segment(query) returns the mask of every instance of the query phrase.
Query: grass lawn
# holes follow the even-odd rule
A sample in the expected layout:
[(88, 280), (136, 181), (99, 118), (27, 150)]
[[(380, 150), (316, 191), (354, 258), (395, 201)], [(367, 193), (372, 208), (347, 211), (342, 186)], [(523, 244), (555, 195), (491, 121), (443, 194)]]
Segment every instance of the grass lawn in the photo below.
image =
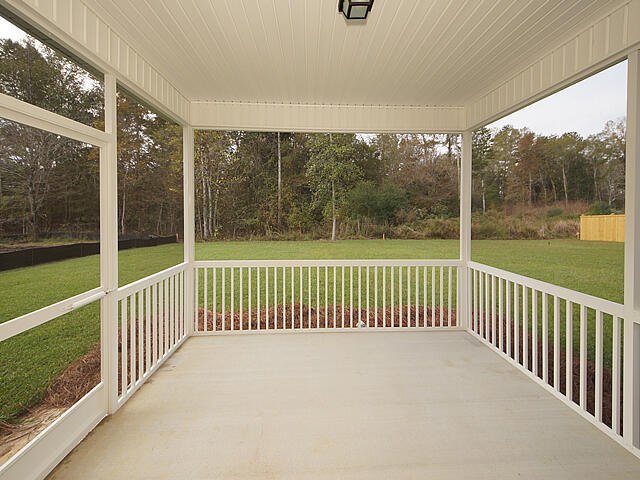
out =
[[(5, 341), (0, 349), (0, 420), (12, 420), (25, 409), (39, 401), (51, 380), (74, 360), (88, 351), (91, 345), (99, 340), (99, 304), (94, 303)], [(574, 240), (530, 241), (496, 241), (484, 240), (472, 242), (473, 260), (618, 302), (623, 300), (623, 245), (603, 242), (582, 242)], [(362, 259), (458, 258), (458, 242), (454, 240), (355, 240), (332, 242), (322, 241), (300, 242), (221, 242), (196, 245), (197, 260), (252, 259)], [(99, 282), (99, 260), (97, 255), (8, 271), (0, 273), (0, 323), (98, 286)], [(119, 257), (119, 284), (124, 285), (180, 262), (182, 258), (182, 244), (171, 244), (162, 246), (121, 251)]]
[[(565, 240), (474, 240), (472, 244), (472, 260), (617, 302), (623, 302), (623, 273), (624, 245), (620, 243)], [(294, 242), (255, 242), (243, 241), (200, 243), (196, 245), (196, 260), (282, 259), (451, 259), (459, 257), (459, 242), (455, 240), (349, 240), (336, 242), (324, 241)]]
[[(9, 421), (40, 400), (51, 380), (57, 376), (72, 362), (86, 353), (92, 345), (99, 341), (99, 302), (95, 302), (2, 342), (0, 349), (0, 421)], [(0, 323), (99, 286), (99, 256), (97, 255), (0, 272)], [(181, 262), (183, 253), (183, 244), (170, 244), (154, 247), (119, 251), (119, 285), (124, 285)]]

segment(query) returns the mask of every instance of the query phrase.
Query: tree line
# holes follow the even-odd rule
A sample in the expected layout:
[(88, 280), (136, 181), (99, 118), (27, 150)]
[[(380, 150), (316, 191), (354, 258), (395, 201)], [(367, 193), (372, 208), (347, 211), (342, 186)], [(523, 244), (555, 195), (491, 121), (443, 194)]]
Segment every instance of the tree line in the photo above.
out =
[[(99, 149), (67, 138), (0, 118), (0, 237), (21, 236), (37, 241), (44, 232), (86, 233), (99, 231), (100, 212), (99, 197)], [(119, 90), (117, 98), (118, 155), (118, 228), (121, 235), (173, 234), (182, 231), (182, 135), (180, 127), (156, 115), (125, 92)], [(102, 83), (80, 67), (53, 50), (31, 38), (24, 41), (0, 40), (0, 92), (104, 131), (104, 104)]]
[(574, 132), (565, 133), (558, 136), (537, 135), (528, 129), (515, 129), (507, 125), (497, 132), (484, 128), (474, 132), (473, 151), (474, 207), (484, 212), (491, 207), (546, 204), (560, 202), (567, 204), (571, 201), (582, 200), (589, 203), (602, 202), (616, 209), (624, 209), (625, 169), (625, 136), (626, 124), (624, 119), (607, 122), (602, 131), (585, 138)]
[[(315, 237), (332, 238), (385, 233), (402, 224), (458, 216), (461, 159), (460, 136), (452, 134), (335, 134), (204, 130), (195, 132), (195, 180), (196, 232), (199, 239)], [(499, 130), (482, 128), (473, 135), (473, 210), (479, 215), (495, 210), (510, 214), (514, 209), (582, 201), (586, 204), (600, 202), (612, 209), (624, 209), (625, 122), (620, 120), (608, 122), (600, 133), (584, 137), (572, 132), (553, 137), (507, 126)], [(99, 227), (99, 157), (95, 148), (0, 118), (0, 237), (18, 233), (36, 239), (45, 231), (96, 231)], [(182, 139), (180, 127), (155, 114), (122, 90), (118, 95), (118, 226), (120, 234), (173, 234), (183, 230)], [(32, 41), (1, 40), (0, 45), (0, 92), (102, 129), (104, 121), (101, 83), (51, 49)]]
[[(458, 217), (461, 155), (460, 140), (457, 135), (417, 134), (380, 134), (376, 135), (231, 132), (198, 131), (196, 135), (196, 207), (198, 236), (202, 238), (276, 237), (280, 234), (319, 232), (317, 237), (334, 237), (338, 220), (340, 236), (361, 235), (363, 225), (391, 226), (419, 219)], [(473, 134), (472, 209), (480, 215), (492, 210), (510, 214), (514, 209), (580, 201), (586, 204), (603, 203), (611, 209), (624, 209), (625, 121), (608, 121), (602, 131), (586, 138), (574, 133), (552, 136), (538, 135), (529, 130), (506, 126), (498, 130), (481, 128)]]

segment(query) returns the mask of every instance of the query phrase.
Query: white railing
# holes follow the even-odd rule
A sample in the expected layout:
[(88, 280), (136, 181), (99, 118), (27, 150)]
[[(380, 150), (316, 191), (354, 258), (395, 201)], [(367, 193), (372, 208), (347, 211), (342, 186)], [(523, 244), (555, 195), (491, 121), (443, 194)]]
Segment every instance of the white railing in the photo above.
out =
[(118, 405), (122, 405), (175, 350), (188, 335), (185, 313), (187, 295), (185, 279), (186, 264), (181, 264), (120, 288), (117, 293), (119, 321), (117, 389), (118, 389)]
[(481, 340), (498, 351), (534, 379), (546, 387), (601, 428), (615, 437), (622, 435), (622, 419), (621, 398), (623, 305), (470, 261), (469, 296), (471, 317), (469, 328)]
[(347, 260), (339, 261), (195, 261), (195, 304), (194, 333), (201, 334), (227, 332), (315, 330), (369, 328), (449, 328), (459, 326), (456, 308), (459, 303), (457, 286), (460, 262), (456, 260)]

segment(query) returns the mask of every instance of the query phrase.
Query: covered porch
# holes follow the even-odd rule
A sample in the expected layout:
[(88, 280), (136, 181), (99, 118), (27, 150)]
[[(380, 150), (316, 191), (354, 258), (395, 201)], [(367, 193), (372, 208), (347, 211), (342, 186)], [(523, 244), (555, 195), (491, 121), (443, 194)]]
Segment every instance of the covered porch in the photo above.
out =
[(411, 332), (373, 331), (362, 333), (308, 333), (190, 338), (115, 416), (99, 425), (52, 473), (51, 479), (114, 479), (126, 472), (128, 478), (424, 478), (637, 478), (640, 472), (638, 459), (482, 344), (478, 339), (463, 331)]
[[(0, 479), (145, 478), (636, 478), (640, 477), (640, 177), (640, 0), (541, 2), (377, 1), (367, 21), (345, 21), (333, 1), (134, 2), (127, 0), (0, 0), (2, 14), (104, 75), (104, 131), (6, 95), (0, 95), (0, 117), (98, 147), (100, 168), (100, 286), (0, 324), (0, 343), (93, 302), (100, 302), (100, 383), (0, 468)], [(197, 129), (296, 132), (423, 132), (461, 135), (459, 258), (390, 260), (229, 260), (214, 258), (196, 260), (194, 216), (194, 133)], [(628, 60), (624, 303), (617, 303), (472, 261), (471, 242), (472, 133), (476, 129), (624, 60)], [(182, 263), (124, 286), (118, 286), (117, 86), (123, 87), (183, 128), (184, 254)]]

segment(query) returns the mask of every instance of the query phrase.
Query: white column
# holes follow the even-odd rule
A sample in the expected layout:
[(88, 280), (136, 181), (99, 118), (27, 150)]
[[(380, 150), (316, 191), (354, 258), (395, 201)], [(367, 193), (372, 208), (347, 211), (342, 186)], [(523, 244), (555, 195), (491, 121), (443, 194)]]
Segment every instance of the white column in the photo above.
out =
[(184, 215), (184, 262), (188, 264), (186, 272), (186, 311), (185, 313), (188, 324), (187, 333), (190, 335), (194, 330), (195, 313), (194, 310), (194, 297), (196, 293), (194, 290), (194, 271), (195, 251), (195, 225), (194, 221), (195, 215), (194, 208), (194, 129), (189, 126), (183, 126), (183, 167)]
[(104, 97), (105, 131), (109, 135), (109, 139), (104, 147), (100, 151), (100, 268), (101, 284), (108, 292), (101, 302), (101, 371), (107, 397), (106, 404), (108, 413), (113, 413), (117, 410), (118, 334), (118, 317), (116, 293), (118, 286), (118, 252), (117, 203), (117, 121), (116, 98), (116, 78), (110, 74), (106, 74), (104, 80)]
[(472, 130), (465, 130), (462, 135), (462, 155), (461, 168), (460, 191), (460, 259), (462, 262), (460, 287), (461, 291), (459, 297), (461, 299), (462, 305), (458, 307), (462, 314), (462, 326), (468, 329), (472, 325), (469, 321), (471, 312), (470, 278), (469, 273), (468, 263), (471, 259), (471, 198), (472, 190), (471, 186), (472, 164)]
[(638, 203), (640, 199), (640, 51), (636, 50), (631, 53), (628, 58), (627, 115), (626, 148), (625, 241), (624, 294), (625, 313), (624, 328), (623, 377), (623, 429), (624, 439), (627, 444), (640, 447), (640, 244), (640, 210)]

